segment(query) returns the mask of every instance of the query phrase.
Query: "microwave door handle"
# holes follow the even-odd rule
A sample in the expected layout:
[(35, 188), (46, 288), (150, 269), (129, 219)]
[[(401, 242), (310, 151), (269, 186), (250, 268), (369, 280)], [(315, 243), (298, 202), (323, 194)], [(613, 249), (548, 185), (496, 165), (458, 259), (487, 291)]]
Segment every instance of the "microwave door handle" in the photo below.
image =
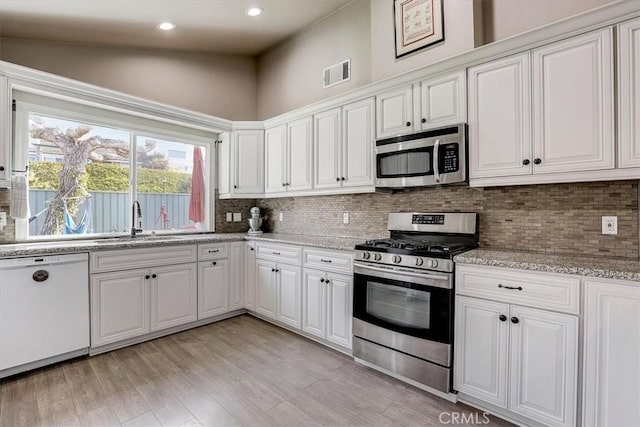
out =
[(433, 153), (433, 166), (434, 172), (435, 182), (438, 183), (440, 182), (439, 159), (439, 153), (440, 139), (437, 139), (434, 144)]

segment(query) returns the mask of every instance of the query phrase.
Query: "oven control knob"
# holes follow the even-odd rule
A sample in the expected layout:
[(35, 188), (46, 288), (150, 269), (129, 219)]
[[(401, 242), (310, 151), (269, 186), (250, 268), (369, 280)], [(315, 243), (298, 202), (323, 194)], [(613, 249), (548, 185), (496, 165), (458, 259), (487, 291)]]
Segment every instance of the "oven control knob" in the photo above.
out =
[(380, 253), (375, 253), (374, 256), (374, 260), (377, 261), (381, 261), (382, 257)]
[(400, 256), (396, 255), (394, 255), (392, 259), (393, 262), (397, 264), (401, 262), (401, 260), (402, 260)]
[(438, 261), (434, 259), (431, 259), (427, 260), (426, 266), (430, 268), (436, 268), (438, 265)]
[(415, 262), (416, 266), (422, 266), (424, 264), (424, 260), (421, 258), (416, 258)]
[(368, 260), (371, 256), (372, 255), (368, 252), (363, 252), (362, 254), (362, 258), (366, 260)]

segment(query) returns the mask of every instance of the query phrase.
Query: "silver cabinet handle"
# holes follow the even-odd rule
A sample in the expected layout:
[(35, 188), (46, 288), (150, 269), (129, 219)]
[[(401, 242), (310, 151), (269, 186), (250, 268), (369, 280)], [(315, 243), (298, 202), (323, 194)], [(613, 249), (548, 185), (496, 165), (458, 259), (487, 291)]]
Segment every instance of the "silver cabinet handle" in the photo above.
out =
[(437, 139), (434, 144), (433, 155), (433, 162), (434, 172), (435, 182), (438, 183), (440, 182), (439, 161), (439, 151), (440, 141), (441, 140)]

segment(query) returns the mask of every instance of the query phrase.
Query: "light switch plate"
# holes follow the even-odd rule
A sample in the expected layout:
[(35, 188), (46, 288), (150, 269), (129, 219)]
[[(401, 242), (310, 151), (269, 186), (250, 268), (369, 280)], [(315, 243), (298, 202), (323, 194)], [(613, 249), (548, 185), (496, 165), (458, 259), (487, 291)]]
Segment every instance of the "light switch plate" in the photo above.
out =
[(242, 214), (240, 213), (233, 213), (233, 222), (238, 222), (242, 221)]
[(617, 216), (602, 216), (602, 234), (614, 235), (618, 235), (618, 225)]
[(226, 215), (226, 221), (228, 222), (232, 222), (233, 220), (233, 214), (231, 212), (227, 212)]
[(343, 215), (343, 224), (349, 224), (349, 214), (348, 212), (344, 212)]
[(284, 220), (284, 214), (283, 212), (279, 212), (278, 221), (280, 221), (280, 222)]

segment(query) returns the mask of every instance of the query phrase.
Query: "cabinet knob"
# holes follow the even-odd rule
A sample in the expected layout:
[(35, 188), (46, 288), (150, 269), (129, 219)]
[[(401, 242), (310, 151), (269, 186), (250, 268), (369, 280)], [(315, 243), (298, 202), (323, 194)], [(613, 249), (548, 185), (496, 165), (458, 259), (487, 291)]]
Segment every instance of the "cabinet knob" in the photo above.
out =
[(499, 316), (499, 320), (503, 322), (507, 320), (507, 316), (502, 314)]
[(145, 275), (145, 279), (148, 280), (151, 278), (150, 275)]
[(345, 177), (341, 177), (341, 181), (345, 181)]
[(151, 277), (155, 279), (156, 277), (157, 279), (157, 274), (154, 273), (154, 275), (153, 273)]
[(324, 283), (325, 281), (324, 277), (323, 279), (322, 277), (320, 280), (321, 283)]
[(237, 189), (239, 187), (236, 185), (234, 185), (234, 189)]
[(252, 247), (249, 248), (251, 249), (249, 250), (254, 251), (254, 248)]
[(541, 164), (542, 162), (543, 161), (539, 158), (535, 158), (537, 159), (534, 159), (534, 164), (537, 165)]
[(426, 121), (426, 118), (422, 118), (421, 121), (421, 123), (426, 123), (427, 119)]
[(327, 278), (325, 281), (326, 284), (329, 284), (330, 282), (329, 278), (328, 280)]
[(511, 322), (515, 324), (519, 323), (519, 319), (518, 318), (514, 316), (515, 317), (511, 317)]
[(0, 166), (0, 171), (4, 171), (5, 169), (5, 167), (4, 166)]
[(530, 164), (530, 160), (528, 159), (524, 159), (522, 162), (523, 166), (524, 164), (525, 166)]
[(217, 262), (215, 261), (213, 262), (212, 263), (213, 266), (217, 265)]
[(411, 126), (411, 122), (409, 121), (407, 121), (406, 124), (407, 127), (410, 127)]
[(286, 183), (286, 186), (290, 186), (290, 183)]
[(339, 182), (340, 180), (339, 176), (338, 178), (337, 176), (336, 181)]
[(284, 187), (287, 185), (284, 183), (282, 183), (282, 186)]

